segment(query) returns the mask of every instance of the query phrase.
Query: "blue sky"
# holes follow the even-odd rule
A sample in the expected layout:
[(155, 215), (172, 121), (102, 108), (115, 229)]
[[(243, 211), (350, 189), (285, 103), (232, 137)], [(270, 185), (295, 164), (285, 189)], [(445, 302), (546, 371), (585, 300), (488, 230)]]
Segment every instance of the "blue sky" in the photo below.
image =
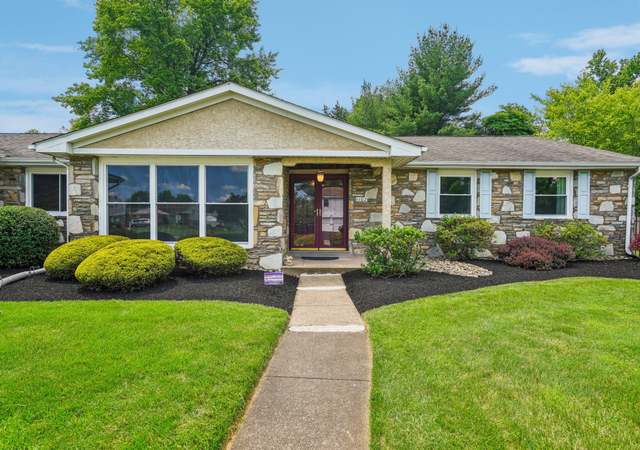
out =
[[(263, 47), (279, 52), (278, 65), (283, 70), (272, 86), (276, 95), (314, 109), (320, 109), (324, 103), (345, 102), (357, 94), (364, 78), (378, 84), (395, 76), (397, 67), (404, 66), (417, 34), (425, 31), (428, 27), (446, 22), (472, 37), (476, 44), (476, 53), (483, 56), (487, 81), (498, 85), (496, 93), (476, 104), (476, 109), (485, 114), (492, 113), (501, 103), (518, 102), (533, 106), (530, 93), (543, 94), (548, 87), (573, 79), (593, 50), (603, 47), (619, 58), (640, 51), (640, 0), (581, 1), (538, 0), (534, 2), (495, 1), (357, 0), (330, 0), (307, 2), (296, 0), (262, 0), (259, 6)], [(22, 0), (5, 2), (0, 20), (0, 132), (19, 132), (35, 127), (43, 131), (56, 131), (68, 123), (69, 114), (50, 99), (70, 85), (84, 79), (83, 56), (77, 49), (77, 42), (91, 34), (93, 7), (91, 0)]]

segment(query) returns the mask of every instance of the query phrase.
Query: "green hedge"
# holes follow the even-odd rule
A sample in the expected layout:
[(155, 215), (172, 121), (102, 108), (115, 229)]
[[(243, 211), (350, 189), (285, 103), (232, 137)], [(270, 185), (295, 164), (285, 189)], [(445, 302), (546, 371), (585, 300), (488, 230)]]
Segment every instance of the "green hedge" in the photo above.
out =
[(188, 272), (201, 275), (212, 275), (217, 276), (237, 273), (245, 266), (247, 259), (247, 251), (238, 245), (224, 239), (212, 237), (196, 237), (182, 240), (176, 243), (175, 248), (177, 261), (179, 268)]
[(79, 264), (92, 254), (105, 247), (116, 242), (128, 239), (127, 237), (115, 236), (92, 236), (74, 240), (59, 247), (51, 252), (45, 260), (44, 265), (48, 277), (59, 280), (73, 279), (76, 270)]
[(436, 241), (443, 252), (448, 258), (457, 259), (470, 259), (474, 257), (476, 252), (486, 249), (490, 246), (492, 237), (494, 232), (494, 228), (490, 223), (483, 219), (467, 216), (452, 215), (443, 218), (438, 225), (436, 233)]
[(569, 244), (574, 250), (576, 259), (587, 260), (602, 258), (603, 254), (602, 248), (608, 241), (606, 237), (596, 230), (593, 226), (586, 222), (572, 220), (570, 221), (565, 221), (561, 224), (557, 224), (552, 222), (544, 222), (536, 226), (533, 233), (536, 236), (562, 243)]
[(40, 266), (51, 250), (58, 244), (60, 231), (56, 220), (44, 210), (30, 207), (12, 206), (0, 207), (0, 268), (28, 268), (32, 266)]
[(173, 249), (168, 245), (160, 241), (146, 240), (126, 240), (111, 244), (87, 257), (78, 267), (75, 273), (76, 279), (88, 288), (96, 290), (110, 290), (129, 291), (138, 290), (152, 285), (168, 277), (175, 268), (175, 255)]
[(418, 273), (424, 266), (424, 258), (420, 243), (426, 236), (424, 232), (415, 228), (394, 226), (389, 228), (379, 226), (366, 229), (355, 234), (355, 241), (364, 245), (366, 262), (362, 269), (372, 277), (399, 277)]

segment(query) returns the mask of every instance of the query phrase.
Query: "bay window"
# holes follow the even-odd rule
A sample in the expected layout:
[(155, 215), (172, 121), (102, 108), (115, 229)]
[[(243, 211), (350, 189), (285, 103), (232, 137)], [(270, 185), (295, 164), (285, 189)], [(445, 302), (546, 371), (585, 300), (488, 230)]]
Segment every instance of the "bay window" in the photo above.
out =
[(135, 239), (150, 239), (150, 233), (151, 215), (149, 166), (109, 166), (107, 176), (107, 205), (109, 234), (124, 236)]
[(205, 236), (221, 237), (248, 247), (250, 240), (249, 177), (250, 165), (167, 164), (129, 165), (107, 163), (105, 167), (107, 182), (107, 228), (101, 231), (107, 234), (117, 234), (135, 238), (148, 238), (174, 242), (190, 237)]

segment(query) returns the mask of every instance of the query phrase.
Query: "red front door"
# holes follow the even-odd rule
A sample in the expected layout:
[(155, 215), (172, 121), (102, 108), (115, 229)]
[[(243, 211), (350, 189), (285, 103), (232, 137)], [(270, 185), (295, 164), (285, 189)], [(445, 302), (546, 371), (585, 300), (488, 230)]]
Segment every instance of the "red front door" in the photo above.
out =
[(290, 178), (290, 248), (296, 250), (347, 249), (348, 225), (347, 197), (348, 193), (348, 176), (344, 174), (325, 174), (323, 182), (318, 182), (316, 174), (292, 174)]

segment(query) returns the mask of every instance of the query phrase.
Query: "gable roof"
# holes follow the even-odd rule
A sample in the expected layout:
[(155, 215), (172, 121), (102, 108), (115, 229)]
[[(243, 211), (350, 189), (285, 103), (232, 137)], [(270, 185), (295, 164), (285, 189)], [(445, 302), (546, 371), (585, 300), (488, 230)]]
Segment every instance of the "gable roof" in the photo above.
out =
[[(329, 117), (323, 114), (266, 94), (231, 83), (227, 83), (153, 107), (121, 117), (87, 128), (37, 142), (32, 147), (42, 153), (91, 153), (84, 146), (201, 109), (229, 99), (235, 99), (333, 133), (378, 149), (380, 154), (392, 157), (414, 158), (420, 155), (422, 150), (419, 145), (382, 135)], [(317, 156), (325, 156), (321, 151)]]
[(11, 163), (16, 164), (24, 164), (30, 162), (38, 163), (43, 162), (51, 162), (52, 158), (46, 155), (40, 154), (29, 148), (31, 144), (40, 140), (50, 138), (59, 135), (58, 133), (0, 133), (0, 164), (7, 164)]
[(577, 145), (561, 141), (531, 136), (489, 136), (467, 137), (429, 136), (409, 136), (397, 138), (402, 140), (426, 147), (426, 151), (418, 158), (409, 163), (410, 166), (489, 167), (607, 167), (640, 167), (640, 158), (624, 154)]

